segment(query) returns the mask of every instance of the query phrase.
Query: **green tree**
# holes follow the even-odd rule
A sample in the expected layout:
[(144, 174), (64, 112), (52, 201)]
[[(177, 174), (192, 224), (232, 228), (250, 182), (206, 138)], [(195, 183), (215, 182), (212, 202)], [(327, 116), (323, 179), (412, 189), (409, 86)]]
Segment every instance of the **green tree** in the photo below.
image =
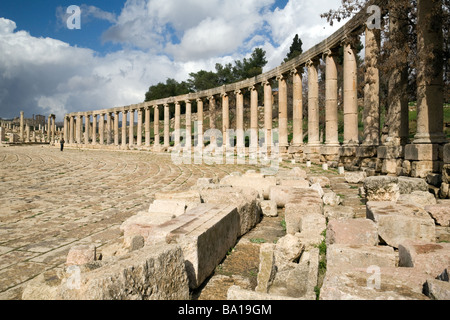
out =
[(159, 83), (150, 87), (148, 91), (145, 95), (145, 102), (155, 100), (186, 94), (190, 92), (189, 88), (188, 83), (184, 82), (179, 83), (175, 80), (170, 78), (166, 80), (166, 83)]
[(287, 56), (284, 60), (284, 62), (287, 62), (296, 57), (302, 54), (303, 52), (302, 46), (303, 44), (302, 40), (299, 38), (298, 34), (296, 34), (293, 40), (293, 42), (290, 48), (290, 50)]

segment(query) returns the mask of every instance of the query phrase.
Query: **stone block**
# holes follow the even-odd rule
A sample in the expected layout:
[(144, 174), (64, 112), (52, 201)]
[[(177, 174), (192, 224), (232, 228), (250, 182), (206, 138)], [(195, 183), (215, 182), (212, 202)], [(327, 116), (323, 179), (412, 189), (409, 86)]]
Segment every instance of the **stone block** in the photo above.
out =
[(398, 203), (413, 204), (421, 208), (423, 208), (428, 205), (433, 205), (437, 204), (435, 196), (431, 193), (427, 191), (415, 191), (410, 194), (401, 194), (397, 202)]
[(384, 174), (397, 174), (397, 169), (398, 171), (401, 167), (402, 163), (401, 162), (403, 161), (396, 159), (383, 159), (382, 164), (381, 172)]
[(310, 186), (310, 184), (308, 180), (302, 178), (302, 179), (295, 180), (293, 179), (285, 180), (287, 179), (282, 179), (279, 181), (281, 186), (293, 187), (300, 188), (309, 188)]
[(356, 157), (361, 158), (367, 158), (376, 157), (377, 155), (377, 147), (373, 146), (360, 146), (356, 148)]
[(362, 171), (358, 171), (360, 172), (346, 172), (345, 174), (345, 178), (346, 182), (352, 184), (356, 184), (364, 182), (364, 179), (368, 177), (367, 176), (366, 172)]
[(377, 150), (377, 157), (380, 159), (392, 159), (403, 158), (404, 156), (404, 147), (402, 146), (379, 146)]
[[(317, 220), (321, 220), (320, 215), (325, 221), (325, 217), (323, 215), (323, 205), (321, 199), (320, 202), (315, 198), (306, 199), (305, 197), (304, 202), (290, 203), (286, 204), (285, 208), (285, 212), (286, 232), (289, 234), (294, 234), (302, 230), (302, 223), (306, 228), (307, 223), (310, 219), (308, 218), (313, 218), (318, 215)], [(313, 215), (312, 217), (306, 218), (307, 215)], [(323, 227), (322, 231), (325, 229)], [(320, 230), (319, 234), (322, 232)]]
[(265, 201), (261, 201), (261, 207), (263, 216), (270, 217), (277, 217), (278, 215), (277, 205), (275, 201), (271, 200), (263, 200)]
[(420, 240), (434, 242), (436, 238), (435, 225), (434, 221), (425, 210), (412, 204), (408, 204), (391, 202), (379, 202), (371, 201), (366, 204), (366, 214), (367, 218), (373, 220), (377, 225), (379, 237), (388, 245), (398, 249), (399, 244), (407, 239)]
[(275, 244), (263, 243), (260, 248), (260, 258), (259, 269), (257, 279), (257, 286), (255, 289), (256, 292), (267, 293), (269, 288), (273, 281), (275, 276), (276, 271), (274, 251), (275, 251)]
[(318, 192), (319, 196), (322, 198), (324, 194), (324, 192), (320, 184), (318, 183), (314, 183), (316, 184), (312, 184), (310, 188)]
[(340, 220), (342, 219), (346, 220), (347, 219), (352, 219), (355, 217), (355, 213), (353, 208), (348, 206), (324, 206), (324, 215), (328, 220), (329, 221), (336, 219)]
[(397, 201), (400, 196), (400, 190), (398, 184), (398, 178), (389, 176), (372, 176), (374, 177), (369, 177), (364, 180), (364, 185), (366, 197), (367, 201)]
[(186, 210), (192, 209), (194, 207), (202, 202), (201, 199), (200, 194), (198, 190), (190, 190), (186, 191), (181, 191), (163, 192), (159, 192), (155, 194), (155, 200), (174, 200), (185, 201), (186, 205)]
[(275, 259), (275, 263), (277, 267), (277, 270), (282, 270), (286, 268), (289, 264), (294, 262), (297, 263), (305, 248), (297, 234), (296, 235), (289, 234), (279, 239), (275, 247), (274, 255)]
[(322, 198), (324, 205), (332, 206), (336, 206), (340, 205), (342, 200), (341, 199), (336, 193), (332, 192), (325, 192)]
[(220, 206), (216, 204), (202, 204), (188, 212), (196, 218), (186, 223), (177, 224), (177, 228), (172, 230), (166, 235), (165, 240), (168, 243), (174, 243), (181, 246), (186, 262), (186, 270), (188, 274), (190, 288), (193, 289), (197, 288), (203, 283), (205, 279), (211, 275), (217, 266), (223, 259), (231, 248), (235, 245), (240, 233), (240, 218), (235, 206)]
[(326, 242), (327, 246), (334, 244), (351, 245), (355, 245), (374, 246), (378, 245), (378, 234), (376, 224), (372, 220), (366, 219), (351, 219), (349, 220), (333, 220), (328, 223), (326, 237)]
[(435, 161), (439, 159), (439, 146), (434, 144), (410, 144), (405, 146), (405, 159), (413, 161)]
[(95, 245), (79, 245), (72, 247), (69, 251), (67, 258), (66, 263), (67, 266), (78, 265), (83, 265), (92, 262), (96, 260), (96, 249)]
[(398, 249), (399, 253), (399, 267), (415, 268), (420, 271), (434, 278), (436, 278), (443, 272), (441, 271), (450, 266), (450, 243), (437, 243), (413, 240), (406, 240), (401, 242)]
[(82, 273), (79, 288), (67, 286), (67, 281), (63, 281), (59, 288), (58, 299), (66, 300), (189, 300), (189, 288), (183, 253), (179, 246), (160, 243), (159, 245), (145, 247), (140, 250), (134, 251), (122, 257), (110, 260), (100, 267), (88, 272)]
[(259, 196), (258, 192), (251, 188), (222, 186), (217, 189), (202, 189), (200, 192), (201, 198), (204, 203), (208, 203), (224, 205), (229, 205), (231, 204), (236, 207), (240, 218), (240, 236), (244, 235), (252, 229), (261, 221), (262, 213)]
[(151, 214), (170, 214), (174, 217), (176, 217), (180, 215), (185, 213), (186, 206), (186, 202), (182, 200), (155, 200), (149, 207), (148, 213)]
[(424, 294), (428, 296), (430, 299), (435, 300), (450, 300), (450, 283), (447, 281), (442, 281), (435, 279), (428, 279), (424, 285)]
[(356, 151), (357, 147), (341, 147), (339, 151), (340, 158), (341, 157), (355, 157), (356, 155)]
[(422, 178), (426, 178), (429, 173), (438, 172), (440, 172), (442, 167), (442, 162), (438, 161), (415, 161), (411, 163), (411, 174), (413, 177)]
[(450, 164), (450, 144), (446, 144), (445, 146), (444, 144), (443, 151), (443, 158), (444, 164)]
[(423, 283), (427, 280), (426, 276), (410, 268), (380, 267), (378, 270), (375, 266), (374, 269), (358, 269), (338, 270), (336, 273), (328, 269), (321, 289), (320, 300), (429, 300), (422, 292)]
[(428, 205), (423, 208), (428, 212), (438, 225), (445, 227), (450, 227), (450, 200), (440, 200), (440, 203), (433, 205)]
[(322, 176), (310, 176), (308, 179), (311, 185), (318, 183), (322, 188), (329, 187), (331, 184), (330, 180), (328, 177)]
[(272, 176), (262, 177), (253, 177), (239, 176), (229, 175), (220, 180), (220, 185), (226, 185), (236, 187), (247, 188), (251, 188), (257, 191), (262, 199), (269, 199), (269, 195), (270, 187), (277, 185), (277, 181), (276, 177)]
[(428, 186), (424, 179), (418, 178), (409, 177), (405, 177), (401, 176), (403, 177), (398, 177), (398, 181), (397, 181), (399, 188), (400, 194), (410, 194), (415, 191), (420, 191), (427, 192), (428, 190)]
[(395, 267), (397, 262), (396, 255), (392, 247), (384, 246), (371, 246), (353, 245), (333, 244), (327, 247), (327, 271), (340, 270), (350, 270), (356, 268), (363, 268), (365, 269), (371, 266), (386, 267)]
[(280, 209), (281, 208), (285, 207), (287, 203), (299, 203), (305, 200), (307, 204), (313, 203), (318, 203), (318, 202), (322, 203), (321, 197), (317, 191), (310, 188), (294, 188), (286, 186), (272, 186), (270, 189), (270, 200), (275, 201)]
[(201, 178), (197, 179), (197, 186), (203, 186), (208, 185), (213, 183), (213, 179), (211, 178)]

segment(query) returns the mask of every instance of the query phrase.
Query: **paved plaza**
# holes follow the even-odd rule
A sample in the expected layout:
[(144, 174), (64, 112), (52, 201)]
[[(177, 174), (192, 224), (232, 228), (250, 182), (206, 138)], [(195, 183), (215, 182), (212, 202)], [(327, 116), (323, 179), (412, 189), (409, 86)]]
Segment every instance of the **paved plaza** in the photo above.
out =
[(46, 270), (63, 267), (67, 254), (72, 246), (84, 243), (95, 243), (101, 253), (101, 247), (117, 240), (120, 236), (119, 226), (129, 217), (142, 210), (147, 210), (154, 199), (154, 194), (161, 191), (186, 190), (197, 183), (198, 177), (221, 178), (232, 172), (243, 172), (254, 168), (248, 165), (178, 165), (172, 162), (169, 154), (158, 154), (142, 151), (130, 151), (126, 152), (91, 150), (66, 149), (61, 153), (58, 148), (46, 146), (19, 146), (0, 148), (0, 300), (19, 299), (27, 282)]

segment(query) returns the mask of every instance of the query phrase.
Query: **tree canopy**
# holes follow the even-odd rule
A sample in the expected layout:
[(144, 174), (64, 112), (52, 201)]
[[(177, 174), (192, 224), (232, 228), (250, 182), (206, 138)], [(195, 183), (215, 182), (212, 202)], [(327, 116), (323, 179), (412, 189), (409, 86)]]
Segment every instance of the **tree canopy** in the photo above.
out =
[(302, 46), (303, 44), (302, 40), (299, 38), (298, 34), (296, 34), (293, 40), (293, 42), (288, 53), (286, 59), (285, 57), (284, 62), (288, 62), (290, 60), (302, 54), (303, 52)]

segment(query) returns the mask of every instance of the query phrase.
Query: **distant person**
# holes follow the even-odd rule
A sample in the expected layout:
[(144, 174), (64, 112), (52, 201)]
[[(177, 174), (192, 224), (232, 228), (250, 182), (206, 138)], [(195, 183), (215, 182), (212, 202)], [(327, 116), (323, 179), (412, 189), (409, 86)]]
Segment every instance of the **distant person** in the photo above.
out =
[(64, 139), (61, 139), (60, 143), (61, 147), (61, 152), (63, 152), (64, 147), (64, 143), (65, 143)]

